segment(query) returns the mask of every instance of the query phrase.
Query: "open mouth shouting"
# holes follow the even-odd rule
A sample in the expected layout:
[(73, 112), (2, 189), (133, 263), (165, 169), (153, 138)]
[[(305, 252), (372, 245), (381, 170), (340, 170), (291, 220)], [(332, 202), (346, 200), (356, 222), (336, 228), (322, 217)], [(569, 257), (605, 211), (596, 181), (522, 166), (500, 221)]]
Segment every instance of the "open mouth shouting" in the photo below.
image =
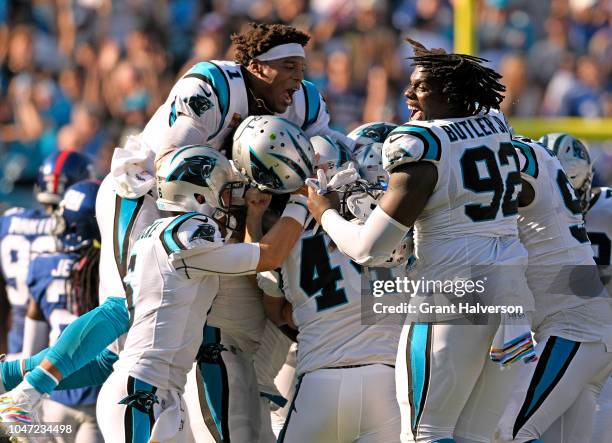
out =
[(300, 88), (296, 86), (297, 87), (292, 87), (287, 89), (282, 93), (281, 98), (283, 102), (284, 105), (289, 106), (293, 103), (293, 94)]
[(420, 109), (418, 102), (410, 100), (408, 100), (407, 103), (408, 107), (410, 111), (410, 116), (409, 120), (425, 120), (425, 116), (424, 112)]

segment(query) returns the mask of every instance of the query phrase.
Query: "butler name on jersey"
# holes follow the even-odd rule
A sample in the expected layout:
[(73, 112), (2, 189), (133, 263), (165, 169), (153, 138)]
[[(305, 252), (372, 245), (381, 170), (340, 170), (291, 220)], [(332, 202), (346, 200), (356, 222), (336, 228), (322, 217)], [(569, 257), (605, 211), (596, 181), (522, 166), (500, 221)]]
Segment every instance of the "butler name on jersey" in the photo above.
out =
[[(393, 130), (383, 144), (383, 167), (391, 172), (400, 165), (415, 162), (431, 162), (437, 167), (437, 183), (423, 210), (414, 224), (414, 240), (417, 259), (413, 274), (432, 280), (463, 278), (478, 279), (478, 272), (486, 272), (483, 268), (477, 269), (472, 266), (503, 265), (525, 266), (526, 253), (518, 241), (517, 221), (518, 213), (518, 197), (521, 187), (519, 158), (511, 142), (510, 131), (501, 112), (465, 118), (443, 119), (427, 121), (412, 121)], [(518, 281), (522, 279), (518, 273), (512, 277), (507, 272), (505, 277), (496, 273), (498, 280), (489, 279), (486, 301), (498, 303), (504, 297), (510, 296), (501, 281), (508, 277)], [(513, 300), (528, 309), (532, 300), (528, 290), (525, 294), (515, 294)], [(490, 253), (494, 241), (504, 242), (504, 247), (495, 249), (497, 256)], [(493, 289), (496, 284), (501, 284), (500, 290)]]

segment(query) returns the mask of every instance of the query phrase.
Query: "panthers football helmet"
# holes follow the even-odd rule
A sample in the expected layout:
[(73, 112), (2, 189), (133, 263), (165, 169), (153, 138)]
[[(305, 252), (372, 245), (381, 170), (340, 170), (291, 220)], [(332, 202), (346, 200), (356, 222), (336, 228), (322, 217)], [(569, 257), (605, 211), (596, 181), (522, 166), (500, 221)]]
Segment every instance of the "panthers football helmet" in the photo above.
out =
[(255, 183), (260, 190), (280, 194), (293, 192), (303, 186), (305, 179), (314, 176), (314, 150), (309, 140), (301, 129), (284, 118), (273, 116), (250, 116), (243, 121), (237, 129), (233, 138), (233, 160), (238, 170)]
[(587, 210), (591, 197), (591, 187), (593, 175), (592, 162), (588, 149), (580, 140), (566, 133), (551, 133), (542, 137), (539, 141), (546, 146), (556, 154), (564, 169), (568, 178), (575, 190), (580, 201), (580, 205), (583, 212)]
[(82, 153), (71, 151), (56, 151), (44, 160), (38, 171), (35, 187), (35, 193), (37, 201), (46, 205), (58, 205), (67, 188), (77, 182), (93, 178), (93, 165), (89, 157)]
[(339, 141), (334, 140), (327, 136), (315, 136), (310, 139), (315, 155), (319, 155), (315, 165), (315, 170), (323, 169), (328, 180), (330, 180), (335, 174), (341, 170), (344, 165), (352, 160), (352, 156), (349, 148)]
[[(191, 145), (179, 148), (174, 152), (166, 156), (160, 163), (157, 170), (158, 208), (165, 211), (188, 212), (193, 211), (212, 216), (214, 210), (229, 211), (231, 204), (231, 195), (234, 187), (241, 187), (245, 184), (234, 171), (230, 161), (222, 154), (209, 146)], [(226, 190), (228, 191), (228, 201), (224, 202), (223, 195)], [(198, 201), (198, 195), (204, 196), (205, 202)]]
[(398, 125), (392, 123), (381, 121), (376, 121), (378, 122), (366, 123), (356, 128), (347, 135), (350, 139), (355, 140), (357, 146), (374, 143), (378, 143), (382, 144), (388, 136), (390, 132), (394, 130)]

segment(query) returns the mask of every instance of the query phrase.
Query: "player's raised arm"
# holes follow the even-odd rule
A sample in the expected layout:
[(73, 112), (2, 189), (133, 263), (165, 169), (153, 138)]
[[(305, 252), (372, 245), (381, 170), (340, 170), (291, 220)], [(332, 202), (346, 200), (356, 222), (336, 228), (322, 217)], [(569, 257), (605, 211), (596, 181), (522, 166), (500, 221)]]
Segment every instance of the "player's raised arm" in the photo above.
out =
[(329, 195), (320, 195), (310, 187), (308, 206), (310, 211), (340, 249), (358, 263), (371, 265), (385, 262), (405, 236), (425, 206), (437, 182), (437, 171), (434, 165), (427, 163), (412, 163), (397, 167), (390, 176), (388, 189), (380, 203), (363, 225), (357, 225), (346, 220), (339, 214), (334, 205), (334, 197)]

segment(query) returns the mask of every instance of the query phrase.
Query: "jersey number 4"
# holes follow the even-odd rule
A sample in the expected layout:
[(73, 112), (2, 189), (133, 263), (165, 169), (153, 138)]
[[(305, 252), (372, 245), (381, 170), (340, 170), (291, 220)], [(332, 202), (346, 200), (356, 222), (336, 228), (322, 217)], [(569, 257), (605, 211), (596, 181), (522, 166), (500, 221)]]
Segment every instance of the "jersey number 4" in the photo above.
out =
[(465, 204), (465, 213), (472, 221), (477, 222), (492, 220), (496, 219), (500, 206), (504, 217), (518, 214), (518, 193), (521, 183), (519, 160), (513, 145), (508, 142), (501, 142), (497, 156), (501, 165), (509, 165), (511, 158), (514, 162), (515, 170), (508, 173), (504, 181), (502, 177), (494, 151), (485, 145), (472, 148), (466, 150), (460, 160), (463, 176), (463, 184), (465, 188), (476, 193), (493, 193), (490, 205), (476, 204)]
[(302, 240), (302, 245), (300, 271), (300, 286), (305, 293), (310, 297), (315, 297), (318, 312), (325, 310), (347, 303), (347, 299), (345, 291), (341, 288), (337, 288), (337, 282), (343, 279), (341, 268), (338, 266), (332, 268), (323, 235), (319, 234)]

